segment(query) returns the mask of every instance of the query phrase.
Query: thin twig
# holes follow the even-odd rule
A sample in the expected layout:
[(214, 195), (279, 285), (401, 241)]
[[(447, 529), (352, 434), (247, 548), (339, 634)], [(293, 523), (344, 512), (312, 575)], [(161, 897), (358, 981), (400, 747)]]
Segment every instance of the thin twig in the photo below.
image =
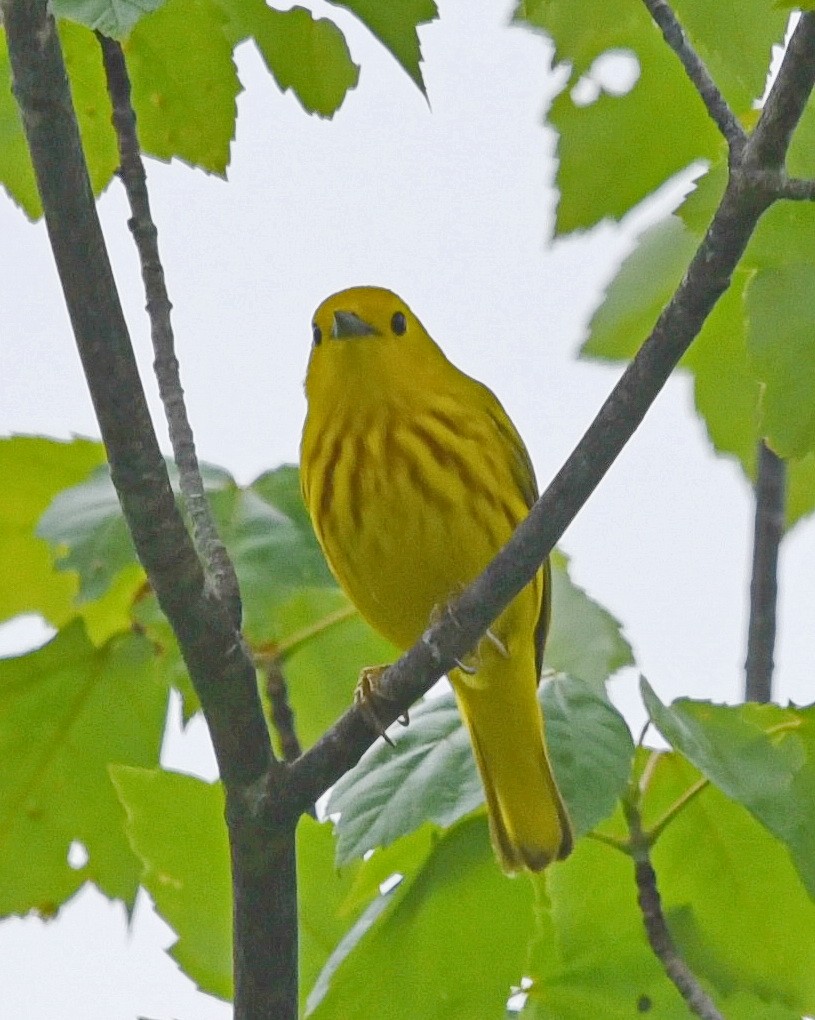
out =
[(295, 730), (294, 714), (288, 699), (288, 690), (286, 680), (281, 667), (280, 657), (268, 657), (263, 665), (266, 683), (266, 689), (271, 708), (272, 722), (278, 735), (283, 759), (287, 762), (292, 762), (301, 755), (301, 746)]
[(786, 489), (786, 467), (784, 462), (771, 451), (764, 441), (760, 441), (758, 451), (758, 469), (755, 490), (755, 516), (754, 541), (750, 595), (750, 610), (745, 687), (745, 701), (770, 702), (772, 695), (773, 659), (776, 631), (777, 591), (777, 574), (779, 551), (784, 532)]
[(113, 113), (112, 121), (116, 134), (120, 160), (119, 175), (124, 185), (131, 211), (130, 228), (138, 251), (145, 290), (155, 357), (154, 366), (179, 476), (180, 489), (193, 527), (196, 545), (202, 556), (215, 591), (224, 602), (238, 630), (242, 613), (238, 582), (233, 565), (220, 538), (204, 488), (191, 427), (185, 407), (179, 364), (175, 353), (170, 302), (158, 246), (158, 232), (151, 213), (144, 166), (138, 141), (136, 118), (131, 102), (131, 85), (121, 43), (96, 32), (101, 48)]
[(666, 0), (643, 0), (654, 21), (661, 30), (666, 42), (679, 58), (689, 78), (696, 88), (710, 116), (728, 143), (732, 153), (739, 154), (747, 139), (746, 134), (703, 62), (693, 48), (676, 16)]
[(660, 961), (667, 976), (675, 986), (692, 1012), (703, 1020), (724, 1020), (723, 1016), (701, 986), (681, 955), (669, 931), (658, 891), (656, 875), (650, 859), (650, 847), (648, 838), (643, 831), (638, 808), (629, 801), (624, 801), (623, 806), (629, 828), (631, 853), (634, 862), (638, 901), (649, 943), (654, 953)]
[(794, 201), (815, 201), (815, 180), (810, 180), (794, 178), (787, 178), (780, 184), (780, 197)]

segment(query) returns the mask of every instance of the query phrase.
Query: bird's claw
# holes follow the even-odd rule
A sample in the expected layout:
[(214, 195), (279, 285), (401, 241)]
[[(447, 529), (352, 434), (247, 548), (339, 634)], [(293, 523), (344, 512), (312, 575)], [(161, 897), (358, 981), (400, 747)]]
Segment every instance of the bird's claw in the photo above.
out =
[[(361, 670), (354, 694), (354, 703), (359, 707), (372, 729), (392, 747), (396, 746), (387, 733), (376, 706), (376, 701), (393, 701), (391, 697), (380, 690), (380, 678), (389, 666), (383, 666), (366, 667)], [(409, 713), (406, 711), (396, 719), (403, 726), (409, 726)]]

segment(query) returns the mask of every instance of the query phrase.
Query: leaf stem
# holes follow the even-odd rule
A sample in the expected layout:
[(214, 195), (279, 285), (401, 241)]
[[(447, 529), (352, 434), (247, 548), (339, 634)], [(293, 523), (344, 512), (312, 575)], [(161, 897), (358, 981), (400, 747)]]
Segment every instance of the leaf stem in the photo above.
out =
[(630, 857), (631, 853), (630, 844), (628, 840), (606, 834), (596, 831), (586, 832), (586, 838), (599, 842), (612, 848)]
[(646, 837), (650, 845), (654, 844), (668, 825), (706, 788), (711, 784), (707, 778), (702, 777), (682, 794), (647, 831)]
[(334, 627), (358, 615), (358, 611), (354, 606), (349, 604), (323, 617), (314, 623), (295, 632), (275, 646), (275, 655), (282, 659), (288, 658), (300, 649), (303, 645)]

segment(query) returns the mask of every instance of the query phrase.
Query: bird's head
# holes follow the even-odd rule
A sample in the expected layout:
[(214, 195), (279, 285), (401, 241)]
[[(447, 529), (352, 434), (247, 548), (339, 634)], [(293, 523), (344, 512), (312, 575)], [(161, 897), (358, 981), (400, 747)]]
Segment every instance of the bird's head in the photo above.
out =
[(337, 293), (324, 300), (315, 313), (312, 324), (313, 338), (307, 381), (307, 391), (319, 383), (353, 385), (354, 389), (365, 383), (395, 387), (402, 383), (420, 384), (421, 378), (408, 378), (405, 373), (423, 375), (428, 369), (432, 370), (444, 356), (405, 302), (394, 293), (384, 288), (366, 286), (352, 288)]

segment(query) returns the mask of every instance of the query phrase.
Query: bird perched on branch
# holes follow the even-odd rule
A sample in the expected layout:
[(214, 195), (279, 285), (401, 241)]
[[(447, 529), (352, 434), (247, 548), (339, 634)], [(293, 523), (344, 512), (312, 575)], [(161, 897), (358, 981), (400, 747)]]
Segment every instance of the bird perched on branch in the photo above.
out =
[[(500, 402), (488, 388), (454, 367), (401, 298), (382, 288), (358, 287), (331, 296), (316, 310), (306, 384), (308, 410), (301, 446), (301, 488), (321, 547), (340, 585), (372, 628), (404, 650), (423, 634), (433, 614), (479, 574), (510, 537), (537, 497), (536, 480), (526, 448)], [(549, 764), (537, 691), (550, 609), (550, 572), (548, 562), (495, 622), (476, 650), (449, 673), (460, 711), (469, 732), (487, 800), (492, 841), (505, 871), (538, 870), (571, 852), (571, 826)], [(376, 670), (363, 671), (363, 697), (374, 704)]]

